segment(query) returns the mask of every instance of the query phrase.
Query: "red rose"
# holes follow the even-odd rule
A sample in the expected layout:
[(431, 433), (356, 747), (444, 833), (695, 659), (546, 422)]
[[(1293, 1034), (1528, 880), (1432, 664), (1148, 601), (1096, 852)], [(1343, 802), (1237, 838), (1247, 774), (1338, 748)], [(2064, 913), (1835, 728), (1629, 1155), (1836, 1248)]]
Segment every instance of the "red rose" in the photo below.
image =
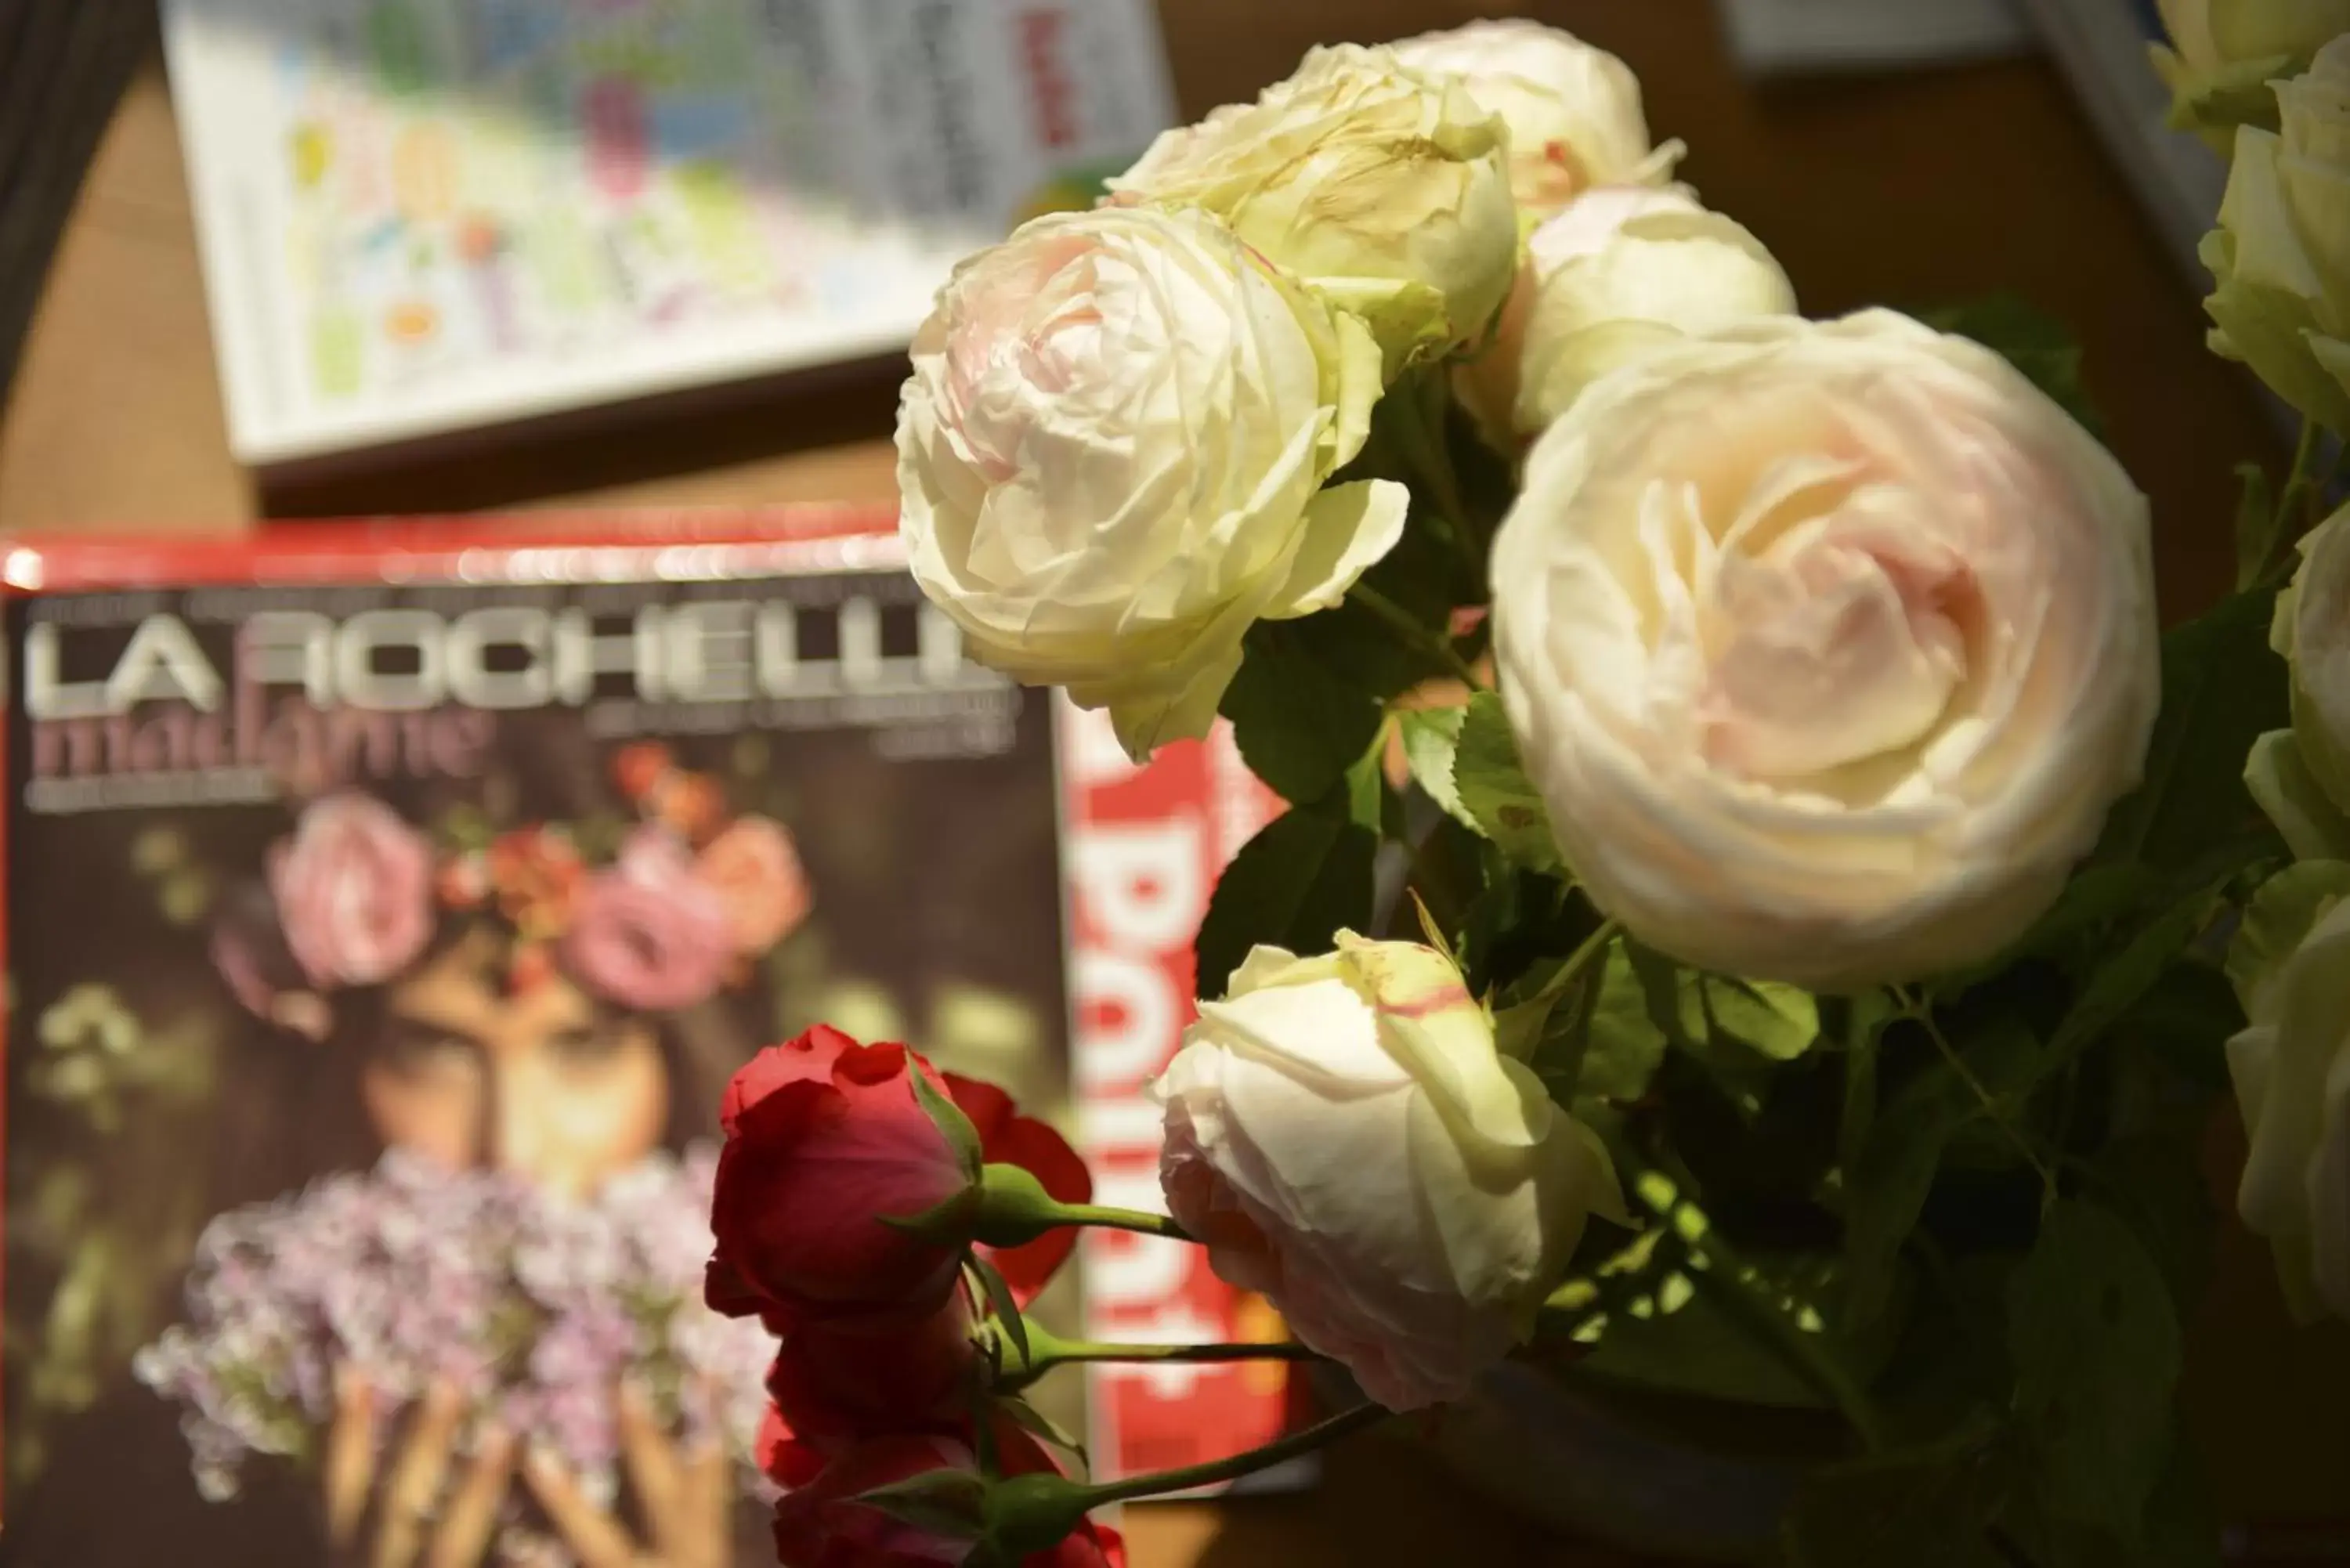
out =
[[(858, 1493), (941, 1469), (976, 1470), (976, 1462), (969, 1446), (950, 1438), (900, 1435), (875, 1439), (845, 1452), (776, 1504), (774, 1529), (781, 1568), (937, 1568), (963, 1562), (972, 1542), (913, 1526), (854, 1499)], [(1126, 1558), (1118, 1532), (1087, 1520), (1053, 1549), (1026, 1555), (1022, 1568), (1124, 1568)], [(1007, 1477), (1058, 1469), (1052, 1459), (1032, 1436), (1006, 1420), (999, 1421), (996, 1440), (1000, 1470)], [(786, 1469), (806, 1475), (803, 1460), (785, 1459)]]
[[(727, 1137), (713, 1196), (714, 1252), (706, 1292), (712, 1307), (734, 1315), (759, 1314), (783, 1333), (795, 1322), (880, 1311), (928, 1314), (951, 1290), (961, 1250), (910, 1237), (882, 1220), (923, 1212), (964, 1190), (967, 1179), (946, 1138), (914, 1097), (908, 1071), (921, 1070), (960, 1105), (980, 1135), (983, 1161), (1022, 1166), (1061, 1202), (1084, 1202), (1091, 1193), (1089, 1174), (1065, 1139), (1042, 1123), (1020, 1115), (1003, 1091), (937, 1070), (899, 1044), (862, 1045), (838, 1031), (821, 1025), (790, 1043), (761, 1053), (730, 1084), (721, 1113)], [(1066, 1229), (992, 1257), (1022, 1301), (1033, 1297), (1075, 1245)]]
[(874, 1326), (851, 1320), (816, 1323), (789, 1328), (768, 1375), (767, 1387), (778, 1417), (800, 1442), (826, 1454), (887, 1434), (954, 1433), (967, 1428), (979, 1369), (973, 1310), (966, 1292), (957, 1288), (939, 1310), (913, 1323), (886, 1317)]
[(878, 1312), (930, 1314), (954, 1290), (961, 1249), (910, 1236), (883, 1220), (927, 1211), (966, 1189), (969, 1179), (943, 1134), (914, 1097), (910, 1073), (935, 1071), (899, 1044), (863, 1044), (829, 1026), (819, 1026), (784, 1045), (766, 1049), (735, 1075), (721, 1108), (725, 1138), (712, 1198), (714, 1249), (706, 1292), (712, 1307), (735, 1316), (758, 1313), (782, 1330), (801, 1320)]
[[(1019, 1113), (1010, 1096), (997, 1087), (948, 1073), (944, 1075), (951, 1096), (977, 1128), (986, 1163), (1017, 1165), (1035, 1176), (1049, 1195), (1064, 1204), (1084, 1204), (1092, 1199), (1090, 1171), (1066, 1140), (1046, 1124)], [(1011, 1250), (979, 1249), (1003, 1274), (1018, 1302), (1024, 1306), (1033, 1300), (1073, 1251), (1077, 1238), (1075, 1228), (1064, 1228)]]
[(868, 1505), (850, 1501), (858, 1493), (940, 1470), (976, 1469), (972, 1451), (952, 1438), (903, 1435), (879, 1438), (842, 1455), (776, 1503), (773, 1529), (781, 1568), (935, 1568), (962, 1562), (970, 1551), (970, 1542), (925, 1530)]

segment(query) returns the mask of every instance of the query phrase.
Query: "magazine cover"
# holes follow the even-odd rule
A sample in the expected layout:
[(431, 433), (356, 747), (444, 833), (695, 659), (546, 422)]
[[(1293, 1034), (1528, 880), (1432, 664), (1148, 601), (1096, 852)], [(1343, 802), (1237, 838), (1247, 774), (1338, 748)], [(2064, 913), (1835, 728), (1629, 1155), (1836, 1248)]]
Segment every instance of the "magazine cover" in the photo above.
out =
[[(331, 529), (286, 544), (6, 550), (7, 1006), (5, 1558), (24, 1566), (770, 1561), (762, 1486), (749, 1459), (770, 1345), (757, 1324), (718, 1318), (701, 1304), (715, 1114), (725, 1078), (757, 1048), (824, 1019), (868, 1037), (910, 1039), (1046, 1116), (1071, 1121), (1053, 717), (1046, 701), (972, 665), (895, 564), (895, 543), (820, 518), (835, 537), (766, 544), (703, 533), (520, 545), (454, 528), (394, 547)], [(1074, 1334), (1081, 1305), (1066, 1270), (1037, 1309)], [(1082, 1430), (1083, 1385), (1068, 1383), (1055, 1417)]]
[(1174, 116), (1158, 18), (1151, 0), (167, 0), (165, 34), (234, 447), (244, 462), (269, 464), (901, 350), (955, 260), (1038, 211), (1088, 203), (1100, 179), (1128, 164)]

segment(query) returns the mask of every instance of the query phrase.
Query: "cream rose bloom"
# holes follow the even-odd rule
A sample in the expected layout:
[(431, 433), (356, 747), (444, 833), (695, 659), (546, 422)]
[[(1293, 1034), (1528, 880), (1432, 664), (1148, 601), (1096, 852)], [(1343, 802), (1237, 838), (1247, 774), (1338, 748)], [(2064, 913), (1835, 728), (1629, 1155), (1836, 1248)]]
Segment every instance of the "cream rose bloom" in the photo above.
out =
[(1200, 124), (1164, 132), (1134, 168), (1109, 182), (1116, 201), (1197, 206), (1223, 216), (1247, 244), (1369, 319), (1394, 371), (1411, 358), (1468, 340), (1484, 331), (1507, 294), (1517, 263), (1519, 235), (1507, 165), (1508, 131), (1456, 82), (1408, 70), (1389, 50), (1345, 46), (1313, 49), (1294, 76), (1266, 89), (1253, 105), (1221, 107)]
[(1915, 978), (1987, 957), (2049, 906), (2115, 800), (2137, 782), (2160, 693), (2147, 504), (2115, 461), (2058, 407), (1991, 351), (1883, 311), (1825, 324), (1768, 318), (1663, 348), (1595, 385), (1536, 444), (1492, 554), (1495, 638), (1502, 696), (1566, 857), (1595, 899), (1648, 944), (1706, 970), (1838, 992)]
[(2229, 967), (2248, 1015), (2248, 1027), (2227, 1043), (2228, 1064), (2251, 1142), (2238, 1206), (2249, 1229), (2271, 1241), (2289, 1302), (2304, 1321), (2328, 1313), (2350, 1320), (2350, 866), (2322, 861), (2298, 866), (2272, 879), (2259, 894), (2230, 953)]
[(1065, 685), (1080, 706), (1108, 709), (1125, 747), (1139, 760), (1163, 741), (1206, 734), (1252, 622), (1326, 609), (1400, 537), (1409, 495), (1392, 482), (1324, 483), (1361, 448), (1380, 388), (1380, 355), (1364, 325), (1265, 265), (1213, 217), (1199, 212), (1106, 209), (1038, 219), (960, 267), (916, 337), (897, 431), (902, 528), (918, 583), (961, 627), (975, 657), (1029, 683)]
[(2300, 544), (2303, 560), (2291, 586), (2278, 597), (2271, 641), (2291, 667), (2293, 726), (2262, 737), (2254, 745), (2244, 776), (2251, 792), (2299, 858), (2350, 860), (2350, 508), (2346, 508), (2309, 534)]
[(1476, 1376), (1524, 1337), (1537, 1306), (1563, 1272), (1591, 1211), (1623, 1216), (1612, 1167), (1597, 1137), (1555, 1105), (1529, 1068), (1497, 1053), (1492, 1023), (1445, 956), (1418, 944), (1369, 941), (1341, 932), (1336, 953), (1310, 959), (1260, 946), (1232, 977), (1227, 1000), (1207, 1002), (1157, 1088), (1167, 1116), (1161, 1177), (1171, 1215), (1206, 1245), (1219, 1276), (1273, 1301), (1301, 1342), (1347, 1366), (1370, 1397), (1397, 1410), (1460, 1398)]
[(2174, 91), (2183, 122), (2218, 126), (2228, 119), (2204, 111), (2206, 104), (2250, 110), (2264, 120), (2266, 107), (2260, 95), (2262, 84), (2299, 71), (2324, 45), (2350, 32), (2350, 0), (2157, 0), (2170, 44), (2151, 48), (2157, 69)]
[(1531, 235), (1524, 281), (1513, 296), (1492, 348), (1460, 369), (1455, 388), (1500, 446), (1543, 431), (1601, 376), (1680, 337), (1757, 317), (1794, 313), (1794, 286), (1765, 247), (1742, 225), (1705, 209), (1684, 187), (1610, 186), (1583, 194)]
[(2274, 389), (2306, 415), (2337, 431), (2350, 432), (2350, 34), (2322, 49), (2309, 72), (2274, 88), (2282, 111), (2282, 135), (2247, 126), (2237, 132), (2235, 158), (2217, 231), (2206, 237), (2202, 254), (2218, 284), (2206, 306), (2217, 327), (2212, 345), (2220, 354), (2246, 361)]
[(1663, 183), (1681, 153), (1678, 142), (1659, 149), (1652, 143), (1638, 78), (1622, 59), (1561, 30), (1524, 18), (1483, 19), (1451, 30), (1425, 34), (1391, 46), (1405, 66), (1429, 74), (1457, 78), (1482, 107), (1502, 118), (1509, 130), (1511, 182), (1523, 222), (1535, 223), (1555, 214), (1585, 192), (1605, 185)]

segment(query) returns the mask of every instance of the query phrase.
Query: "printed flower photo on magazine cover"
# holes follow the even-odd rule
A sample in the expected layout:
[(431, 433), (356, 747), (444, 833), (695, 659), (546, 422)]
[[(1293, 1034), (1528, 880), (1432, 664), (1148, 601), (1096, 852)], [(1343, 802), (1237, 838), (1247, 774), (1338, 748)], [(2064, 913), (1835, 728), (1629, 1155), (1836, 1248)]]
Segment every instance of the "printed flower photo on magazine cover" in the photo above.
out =
[[(889, 1039), (920, 1033), (952, 1065), (1051, 1113), (1065, 1099), (1051, 762), (1041, 703), (1007, 755), (904, 764), (854, 731), (596, 744), (575, 723), (503, 715), (475, 778), (307, 778), (282, 805), (62, 816), (17, 849), (16, 888), (45, 887), (52, 913), (11, 954), (32, 1046), (12, 1052), (12, 1092), (33, 1104), (9, 1171), (10, 1538), (26, 1563), (145, 1563), (167, 1547), (205, 1562), (556, 1564), (611, 1561), (712, 1568), (767, 1551), (759, 1445), (772, 1336), (703, 1304), (721, 1088), (759, 1047), (827, 1015)], [(1073, 1316), (1074, 1285), (1055, 1282), (1036, 1310)], [(134, 1479), (151, 1507), (95, 1508)], [(870, 805), (930, 830), (863, 828)], [(928, 897), (941, 919), (909, 930), (902, 911)]]

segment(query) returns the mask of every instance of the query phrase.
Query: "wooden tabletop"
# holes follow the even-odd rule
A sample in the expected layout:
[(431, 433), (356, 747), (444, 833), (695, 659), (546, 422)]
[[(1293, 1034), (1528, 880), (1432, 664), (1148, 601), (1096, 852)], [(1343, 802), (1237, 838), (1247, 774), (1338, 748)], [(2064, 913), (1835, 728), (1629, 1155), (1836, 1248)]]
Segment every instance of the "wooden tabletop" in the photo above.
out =
[[(1645, 78), (1653, 124), (1691, 146), (1684, 173), (1713, 204), (1747, 223), (1783, 260), (1814, 315), (1874, 303), (1931, 305), (2011, 290), (2066, 319), (2086, 346), (2088, 383), (2115, 449), (2155, 500), (2160, 569), (2169, 608), (2185, 609), (2218, 592), (2230, 567), (2234, 462), (2279, 453), (2247, 382), (2207, 354), (2193, 288), (2176, 271), (2051, 68), (2036, 59), (1757, 90), (1735, 76), (1705, 0), (1558, 0), (1541, 5), (1447, 0), (1163, 0), (1177, 80), (1187, 113), (1254, 92), (1317, 40), (1375, 40), (1490, 14), (1536, 14), (1622, 53)], [(695, 504), (890, 497), (888, 436), (899, 370), (884, 365), (808, 391), (771, 393), (722, 410), (672, 410), (585, 434), (509, 441), (370, 474), (261, 487), (228, 456), (180, 155), (161, 67), (149, 65), (116, 113), (61, 248), (0, 429), (0, 531), (110, 528), (231, 531), (262, 515), (628, 504)], [(1329, 1484), (1308, 1495), (1225, 1506), (1165, 1505), (1129, 1511), (1137, 1568), (1526, 1563), (1595, 1568), (1615, 1558), (1543, 1542), (1392, 1445), (1370, 1442), (1338, 1455)], [(2200, 1328), (2193, 1401), (2230, 1511), (2315, 1512), (2350, 1470), (2349, 1379), (2337, 1338), (2319, 1377), (2281, 1327), (2260, 1254), (2236, 1237), (2215, 1320)]]

